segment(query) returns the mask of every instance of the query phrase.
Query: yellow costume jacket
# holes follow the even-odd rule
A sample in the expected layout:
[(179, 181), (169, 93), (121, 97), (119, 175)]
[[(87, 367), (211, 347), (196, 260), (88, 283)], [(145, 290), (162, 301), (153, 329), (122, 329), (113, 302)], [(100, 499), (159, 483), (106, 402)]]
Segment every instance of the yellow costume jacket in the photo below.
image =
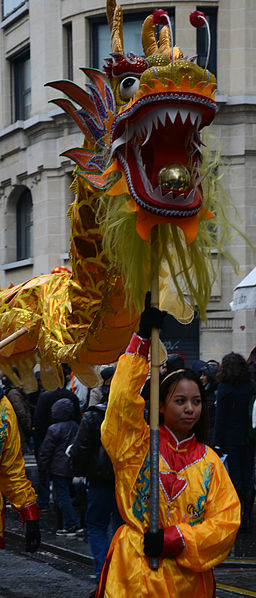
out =
[(179, 598), (214, 598), (215, 586), (212, 568), (226, 558), (233, 544), (240, 522), (240, 503), (230, 479), (221, 461), (214, 451), (197, 441), (194, 435), (180, 443), (166, 426), (160, 426), (159, 489), (159, 527), (166, 528), (173, 540), (183, 543), (182, 551), (177, 558), (159, 558), (158, 571), (151, 570), (143, 549), (144, 533), (149, 527), (149, 449), (150, 431), (144, 419), (144, 400), (139, 394), (148, 374), (147, 352), (149, 343), (134, 334), (126, 353), (120, 358), (111, 386), (107, 411), (102, 427), (102, 442), (112, 461), (116, 478), (116, 495), (120, 513), (126, 524), (112, 544), (113, 552), (106, 581), (104, 597), (109, 598), (142, 598), (152, 596)]
[(38, 519), (38, 509), (36, 503), (36, 495), (31, 483), (27, 478), (25, 472), (25, 464), (21, 450), (20, 436), (18, 428), (16, 415), (11, 404), (5, 396), (0, 401), (0, 494), (0, 532), (0, 548), (4, 548), (4, 507), (2, 493), (6, 496), (14, 509), (19, 511), (22, 523), (30, 519)]

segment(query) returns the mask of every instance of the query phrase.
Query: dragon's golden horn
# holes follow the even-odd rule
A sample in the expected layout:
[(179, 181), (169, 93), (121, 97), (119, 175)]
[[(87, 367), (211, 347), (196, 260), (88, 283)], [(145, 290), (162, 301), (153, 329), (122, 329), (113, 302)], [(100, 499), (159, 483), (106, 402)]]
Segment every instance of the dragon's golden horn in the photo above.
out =
[(170, 59), (171, 51), (171, 41), (170, 30), (168, 26), (163, 26), (160, 32), (159, 39), (159, 52), (162, 54), (167, 55)]
[(150, 56), (159, 52), (158, 46), (156, 38), (156, 26), (152, 21), (152, 15), (149, 15), (145, 20), (142, 27), (142, 44), (144, 52), (146, 57)]
[(116, 5), (116, 0), (108, 0), (107, 5), (107, 16), (110, 29), (111, 33), (111, 47), (113, 52), (118, 53), (123, 53), (123, 23), (122, 10), (120, 5)]
[(110, 31), (112, 31), (113, 21), (114, 14), (116, 6), (116, 0), (107, 0), (106, 7), (107, 18), (110, 29)]

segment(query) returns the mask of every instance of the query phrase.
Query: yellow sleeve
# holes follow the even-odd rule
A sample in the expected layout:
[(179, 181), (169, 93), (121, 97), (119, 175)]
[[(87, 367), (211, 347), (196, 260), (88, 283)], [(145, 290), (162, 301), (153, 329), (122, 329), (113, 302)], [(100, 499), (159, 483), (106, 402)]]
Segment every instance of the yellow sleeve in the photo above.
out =
[(0, 403), (0, 490), (8, 499), (11, 504), (18, 510), (19, 510), (32, 503), (36, 502), (36, 495), (31, 483), (26, 476), (24, 459), (21, 452), (20, 439), (17, 422), (17, 418), (11, 405), (7, 398), (3, 397)]
[[(148, 371), (148, 364), (147, 359), (139, 355), (126, 354), (120, 357), (111, 385), (107, 409), (105, 418), (101, 428), (101, 435), (102, 443), (109, 455), (113, 464), (114, 470), (132, 456), (136, 462), (136, 446), (141, 445), (144, 437), (149, 435), (148, 428), (144, 416), (144, 410), (145, 404), (144, 400), (140, 395), (140, 390), (146, 380)], [(137, 456), (141, 461), (141, 453)]]
[(215, 453), (209, 448), (213, 471), (207, 498), (205, 518), (203, 523), (192, 526), (186, 523), (181, 523), (178, 526), (185, 540), (185, 548), (183, 552), (177, 559), (178, 564), (197, 572), (201, 572), (216, 566), (226, 558), (232, 548), (240, 523), (240, 503), (238, 497), (231, 481), (221, 461)]

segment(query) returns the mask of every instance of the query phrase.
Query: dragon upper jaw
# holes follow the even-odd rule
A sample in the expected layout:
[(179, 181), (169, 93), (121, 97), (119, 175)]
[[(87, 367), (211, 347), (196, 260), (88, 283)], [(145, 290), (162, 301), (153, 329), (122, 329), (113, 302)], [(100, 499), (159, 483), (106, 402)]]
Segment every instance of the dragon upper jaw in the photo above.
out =
[[(111, 139), (112, 157), (114, 153), (124, 170), (129, 189), (132, 196), (141, 207), (153, 213), (169, 217), (184, 217), (196, 215), (200, 210), (202, 203), (201, 177), (199, 171), (200, 156), (201, 152), (200, 128), (205, 124), (206, 116), (209, 122), (215, 113), (214, 104), (211, 100), (184, 94), (182, 98), (173, 97), (170, 102), (170, 97), (160, 93), (146, 98), (141, 98), (133, 105), (118, 115), (112, 130)], [(173, 164), (177, 162), (188, 169), (190, 176), (190, 183), (185, 189), (178, 192), (171, 188), (163, 191), (158, 179), (158, 174), (162, 167)]]

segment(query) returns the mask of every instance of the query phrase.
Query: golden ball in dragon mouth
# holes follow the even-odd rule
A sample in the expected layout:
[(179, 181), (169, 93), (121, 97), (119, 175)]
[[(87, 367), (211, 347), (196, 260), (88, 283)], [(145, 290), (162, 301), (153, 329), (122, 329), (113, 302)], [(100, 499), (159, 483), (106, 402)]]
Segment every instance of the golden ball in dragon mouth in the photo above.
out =
[(190, 173), (188, 169), (184, 165), (180, 163), (171, 163), (173, 164), (168, 164), (161, 168), (158, 174), (158, 181), (163, 191), (169, 191), (171, 190), (181, 192), (181, 193), (188, 189), (191, 179)]

